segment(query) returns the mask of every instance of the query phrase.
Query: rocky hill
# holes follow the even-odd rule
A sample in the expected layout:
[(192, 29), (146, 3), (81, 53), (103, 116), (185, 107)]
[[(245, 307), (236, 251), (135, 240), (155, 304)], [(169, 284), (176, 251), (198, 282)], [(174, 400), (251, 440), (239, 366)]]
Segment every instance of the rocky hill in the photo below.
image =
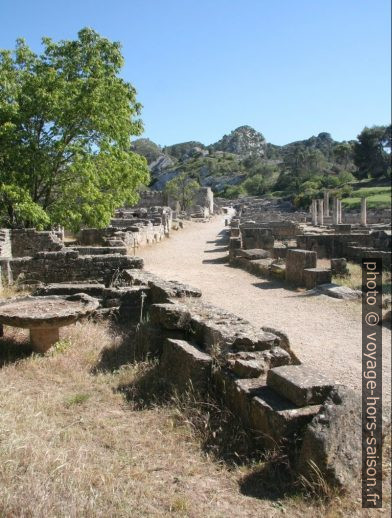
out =
[(197, 179), (201, 185), (212, 187), (215, 192), (222, 193), (228, 186), (236, 186), (255, 176), (260, 176), (276, 179), (290, 154), (295, 153), (299, 148), (308, 152), (315, 151), (321, 155), (328, 167), (333, 157), (333, 149), (339, 143), (334, 141), (329, 133), (324, 132), (305, 140), (293, 142), (283, 146), (268, 143), (262, 134), (249, 126), (244, 125), (223, 136), (219, 141), (208, 146), (198, 141), (190, 141), (167, 146), (163, 148), (148, 139), (138, 139), (132, 145), (132, 150), (146, 157), (152, 176), (151, 189), (162, 190), (168, 181), (184, 172), (191, 178)]
[(267, 143), (263, 135), (251, 127), (246, 125), (238, 128), (233, 131), (228, 135), (224, 135), (222, 139), (208, 147), (211, 150), (232, 153), (243, 156), (255, 155), (259, 157), (264, 157)]

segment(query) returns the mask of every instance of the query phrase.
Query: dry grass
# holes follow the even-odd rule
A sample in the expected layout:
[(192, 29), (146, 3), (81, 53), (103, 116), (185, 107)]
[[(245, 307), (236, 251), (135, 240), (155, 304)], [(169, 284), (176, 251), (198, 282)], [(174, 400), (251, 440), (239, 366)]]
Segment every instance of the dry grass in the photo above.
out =
[[(170, 517), (275, 517), (284, 514), (294, 517), (372, 516), (361, 512), (358, 492), (328, 502), (304, 498), (303, 492), (287, 493), (280, 489), (273, 491), (273, 469), (277, 464), (265, 462), (243, 464), (229, 468), (227, 464), (216, 460), (216, 455), (206, 455), (199, 446), (204, 441), (182, 406), (172, 400), (164, 404), (134, 405), (132, 392), (128, 392), (128, 401), (118, 387), (130, 386), (152, 369), (150, 364), (122, 364), (130, 355), (130, 342), (114, 335), (105, 325), (87, 322), (64, 328), (61, 341), (44, 356), (29, 355), (25, 334), (6, 329), (6, 337), (0, 340), (0, 352), (8, 342), (8, 358), (0, 369), (0, 517), (11, 517)], [(210, 415), (217, 410), (212, 407)]]
[(26, 296), (30, 294), (31, 290), (26, 286), (21, 286), (17, 284), (9, 285), (5, 284), (1, 284), (3, 285), (0, 285), (0, 302), (2, 298), (3, 299), (6, 299), (16, 297)]

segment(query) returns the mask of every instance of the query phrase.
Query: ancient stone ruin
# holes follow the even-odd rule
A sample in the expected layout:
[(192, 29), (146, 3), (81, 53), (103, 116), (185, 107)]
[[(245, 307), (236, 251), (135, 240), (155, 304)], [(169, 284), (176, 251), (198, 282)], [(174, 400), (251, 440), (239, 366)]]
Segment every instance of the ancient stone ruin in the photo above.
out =
[[(246, 320), (203, 301), (201, 290), (175, 281), (166, 281), (144, 270), (142, 259), (132, 254), (141, 246), (158, 242), (180, 226), (177, 212), (166, 205), (155, 205), (162, 193), (148, 193), (138, 207), (118, 209), (107, 229), (82, 229), (74, 241), (66, 242), (62, 232), (38, 232), (33, 229), (0, 231), (0, 251), (2, 274), (6, 282), (21, 280), (26, 284), (37, 284), (33, 296), (0, 304), (0, 323), (30, 329), (32, 345), (36, 351), (44, 352), (59, 339), (59, 328), (87, 315), (102, 318), (112, 318), (136, 331), (133, 345), (135, 361), (156, 358), (160, 377), (181, 392), (191, 389), (202, 395), (208, 393), (217, 395), (250, 432), (259, 447), (285, 450), (298, 472), (310, 479), (315, 475), (314, 466), (331, 485), (347, 489), (358, 476), (360, 469), (359, 423), (361, 403), (357, 394), (322, 375), (298, 359), (285, 332), (270, 327), (256, 328)], [(359, 225), (343, 231), (340, 223), (315, 227), (307, 213), (293, 211), (287, 204), (254, 198), (247, 198), (233, 207), (217, 203), (217, 208), (230, 226), (228, 247), (230, 263), (258, 274), (282, 279), (289, 285), (318, 290), (333, 297), (358, 297), (358, 293), (353, 293), (331, 283), (332, 272), (344, 273), (347, 266), (346, 258), (353, 259), (349, 252), (357, 243), (369, 245), (383, 254), (391, 232), (384, 228)], [(317, 268), (317, 257), (332, 257), (331, 268)]]
[[(295, 211), (290, 204), (255, 198), (247, 198), (233, 206), (237, 213), (227, 221), (230, 227), (229, 259), (232, 266), (238, 266), (258, 275), (285, 280), (288, 285), (306, 288), (308, 291), (320, 286), (320, 293), (339, 298), (358, 298), (361, 294), (345, 287), (331, 284), (332, 274), (347, 275), (347, 261), (360, 264), (363, 258), (382, 258), (384, 269), (389, 269), (391, 264), (391, 233), (389, 220), (379, 212), (377, 216), (366, 216), (366, 198), (362, 205), (361, 216), (356, 223), (346, 223), (347, 217), (342, 215), (341, 199), (333, 198), (332, 217), (329, 196), (326, 192), (323, 199), (313, 201), (311, 205), (311, 214)], [(317, 267), (318, 258), (331, 260), (331, 268)]]

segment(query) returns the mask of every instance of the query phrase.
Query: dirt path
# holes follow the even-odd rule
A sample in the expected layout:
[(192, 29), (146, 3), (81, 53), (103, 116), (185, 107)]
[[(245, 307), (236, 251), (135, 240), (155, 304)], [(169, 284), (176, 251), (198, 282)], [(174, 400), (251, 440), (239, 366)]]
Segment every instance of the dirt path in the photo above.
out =
[[(226, 261), (227, 251), (221, 232), (224, 224), (222, 217), (215, 217), (211, 223), (189, 223), (184, 230), (173, 233), (171, 238), (151, 247), (139, 250), (137, 254), (144, 258), (146, 270), (153, 272), (168, 280), (173, 279), (194, 285), (202, 290), (204, 300), (230, 311), (248, 320), (257, 326), (267, 325), (282, 330), (288, 334), (293, 349), (304, 363), (311, 364), (339, 382), (360, 390), (361, 386), (361, 309), (359, 303), (337, 300), (326, 297), (304, 297), (299, 293), (283, 288), (281, 284), (258, 278), (242, 270), (229, 267)], [(390, 394), (390, 330), (383, 329), (385, 395)]]

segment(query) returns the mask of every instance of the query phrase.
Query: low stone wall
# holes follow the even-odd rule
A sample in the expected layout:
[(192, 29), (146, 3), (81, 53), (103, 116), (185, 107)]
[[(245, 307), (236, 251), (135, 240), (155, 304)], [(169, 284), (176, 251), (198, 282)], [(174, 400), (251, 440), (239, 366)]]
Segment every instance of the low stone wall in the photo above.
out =
[(252, 226), (245, 224), (240, 226), (240, 230), (242, 241), (242, 247), (245, 249), (255, 249), (259, 248), (264, 249), (269, 249), (273, 248), (274, 244), (274, 238), (271, 229), (256, 226)]
[[(258, 447), (281, 448), (288, 453), (293, 466), (308, 477), (312, 463), (316, 463), (324, 479), (332, 485), (346, 488), (359, 476), (361, 463), (359, 427), (361, 411), (360, 396), (343, 387), (337, 387), (334, 381), (326, 378), (316, 371), (300, 363), (291, 349), (288, 337), (279, 331), (266, 327), (258, 330), (245, 320), (201, 301), (193, 296), (190, 288), (180, 290), (173, 298), (172, 286), (146, 272), (134, 270), (129, 273), (135, 283), (139, 283), (151, 292), (156, 288), (159, 295), (166, 293), (166, 302), (156, 303), (149, 295), (146, 309), (150, 317), (138, 326), (136, 342), (136, 357), (142, 359), (153, 356), (159, 359), (158, 375), (161, 380), (165, 379), (180, 393), (189, 390), (195, 390), (201, 398), (207, 391), (216, 394), (254, 436)], [(350, 407), (350, 424), (345, 417), (345, 412)]]
[(14, 282), (18, 280), (26, 284), (39, 283), (58, 283), (62, 282), (94, 280), (108, 284), (118, 275), (124, 270), (134, 268), (143, 268), (143, 262), (142, 258), (117, 255), (107, 255), (79, 256), (78, 251), (71, 251), (65, 250), (58, 252), (40, 252), (34, 257), (16, 258), (8, 261), (8, 265)]
[(43, 251), (60, 251), (64, 246), (61, 232), (49, 231), (38, 231), (33, 228), (29, 229), (13, 229), (10, 231), (11, 235), (12, 251), (12, 257), (32, 257), (37, 253)]
[(130, 229), (128, 224), (124, 228), (114, 227), (109, 227), (105, 229), (98, 229), (90, 228), (81, 230), (78, 235), (78, 242), (83, 246), (107, 246), (113, 244), (115, 246), (123, 245), (137, 248), (143, 246), (159, 242), (166, 236), (165, 228), (161, 225), (157, 225), (148, 224), (139, 226), (133, 225)]
[(390, 268), (391, 264), (391, 257), (390, 253), (391, 243), (391, 233), (384, 231), (373, 231), (368, 233), (330, 234), (310, 234), (297, 236), (297, 245), (303, 249), (315, 251), (322, 258), (330, 258), (343, 257), (354, 262), (359, 263), (365, 258), (382, 258), (384, 268)]
[(373, 240), (371, 234), (348, 234), (315, 234), (297, 235), (297, 246), (302, 249), (315, 251), (320, 258), (324, 258), (345, 257), (347, 252), (347, 247), (351, 244), (357, 243), (363, 246), (372, 246)]

